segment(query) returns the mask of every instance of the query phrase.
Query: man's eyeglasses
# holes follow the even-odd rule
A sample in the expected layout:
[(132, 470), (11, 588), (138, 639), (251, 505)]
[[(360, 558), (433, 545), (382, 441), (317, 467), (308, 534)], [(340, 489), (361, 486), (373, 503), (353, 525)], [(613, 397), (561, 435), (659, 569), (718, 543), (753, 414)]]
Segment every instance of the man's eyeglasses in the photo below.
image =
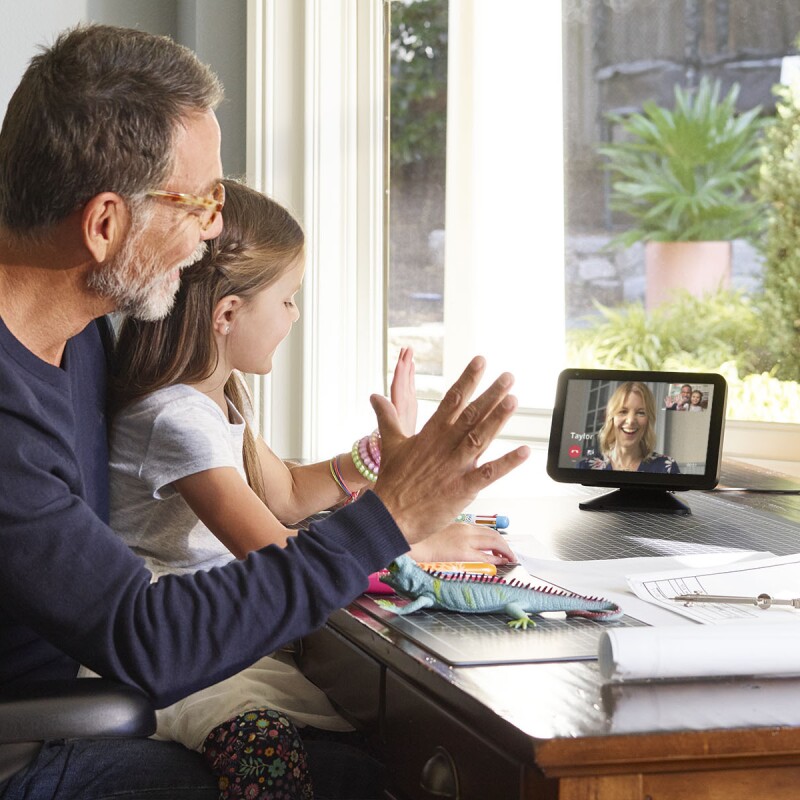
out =
[(177, 205), (198, 209), (198, 218), (201, 229), (206, 230), (213, 224), (217, 216), (223, 209), (225, 202), (225, 189), (223, 183), (218, 183), (214, 188), (210, 196), (205, 197), (196, 195), (164, 190), (153, 190), (146, 192), (147, 196), (166, 200)]

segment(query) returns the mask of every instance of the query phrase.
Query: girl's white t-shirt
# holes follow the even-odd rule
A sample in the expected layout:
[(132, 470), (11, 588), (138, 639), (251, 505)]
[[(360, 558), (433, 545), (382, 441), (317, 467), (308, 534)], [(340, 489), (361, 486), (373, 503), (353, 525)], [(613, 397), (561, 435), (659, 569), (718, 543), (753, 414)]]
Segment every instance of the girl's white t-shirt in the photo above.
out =
[[(171, 483), (181, 478), (211, 468), (234, 467), (245, 478), (243, 459), (244, 419), (229, 402), (228, 418), (213, 400), (191, 387), (180, 384), (161, 389), (131, 404), (114, 418), (110, 440), (111, 527), (146, 561), (155, 581), (164, 574), (193, 572), (221, 566), (235, 557), (197, 517)], [(353, 728), (336, 712), (323, 692), (304, 677), (287, 653), (275, 653), (226, 680), (198, 692), (157, 713), (158, 726), (156, 737), (180, 742), (191, 749), (200, 750), (207, 735), (217, 725), (248, 710), (264, 706), (282, 711), (299, 726), (310, 725), (328, 730), (345, 731)]]
[(194, 388), (180, 384), (161, 389), (130, 405), (115, 417), (110, 435), (110, 482), (111, 526), (133, 550), (144, 558), (155, 577), (169, 573), (191, 572), (224, 564), (233, 559), (233, 555), (199, 519), (172, 485), (175, 480), (213, 468), (234, 467), (244, 478), (243, 455), (244, 420), (233, 406), (229, 404), (229, 419), (215, 402)]

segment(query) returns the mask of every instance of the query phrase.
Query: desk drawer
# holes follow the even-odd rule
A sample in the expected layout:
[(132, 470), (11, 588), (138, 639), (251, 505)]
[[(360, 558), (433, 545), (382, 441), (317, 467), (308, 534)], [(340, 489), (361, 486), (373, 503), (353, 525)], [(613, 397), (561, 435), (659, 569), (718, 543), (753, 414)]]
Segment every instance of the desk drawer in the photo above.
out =
[(358, 728), (378, 736), (381, 701), (381, 665), (376, 661), (329, 627), (325, 627), (304, 638), (296, 660), (300, 668), (309, 679), (324, 691), (344, 716)]
[(465, 724), (406, 681), (391, 673), (387, 673), (385, 703), (385, 733), (387, 756), (393, 787), (398, 796), (412, 800), (430, 800), (434, 798), (456, 798), (464, 800), (516, 800), (522, 796), (523, 766), (509, 758), (481, 736), (481, 732)]

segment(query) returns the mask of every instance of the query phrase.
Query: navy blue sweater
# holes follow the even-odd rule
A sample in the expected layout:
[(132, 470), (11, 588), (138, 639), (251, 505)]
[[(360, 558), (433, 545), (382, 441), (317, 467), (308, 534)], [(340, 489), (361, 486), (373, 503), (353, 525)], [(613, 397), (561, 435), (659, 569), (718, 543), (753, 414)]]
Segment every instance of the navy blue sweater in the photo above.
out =
[(407, 549), (405, 540), (377, 496), (371, 493), (291, 539), (285, 550), (272, 545), (224, 567), (192, 575), (166, 576), (153, 585), (142, 561), (108, 528), (108, 487), (105, 412), (105, 357), (95, 322), (68, 342), (60, 368), (47, 364), (28, 351), (0, 321), (0, 684), (75, 675), (79, 664), (145, 690), (160, 707), (234, 673), (282, 645), (321, 626), (332, 611), (345, 605), (367, 587), (367, 576)]

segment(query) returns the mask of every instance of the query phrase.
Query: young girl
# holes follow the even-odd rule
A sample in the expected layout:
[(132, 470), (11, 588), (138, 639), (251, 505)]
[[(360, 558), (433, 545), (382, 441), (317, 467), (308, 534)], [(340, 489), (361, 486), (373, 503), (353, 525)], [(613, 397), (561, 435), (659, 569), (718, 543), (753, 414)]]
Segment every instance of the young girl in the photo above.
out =
[[(319, 511), (353, 499), (380, 467), (379, 439), (375, 433), (356, 442), (351, 451), (314, 465), (285, 465), (249, 427), (247, 392), (239, 372), (270, 373), (274, 352), (300, 315), (293, 299), (301, 286), (304, 267), (304, 235), (298, 223), (278, 203), (236, 182), (226, 181), (225, 228), (198, 263), (184, 270), (173, 312), (160, 322), (124, 321), (119, 334), (112, 385), (113, 422), (111, 440), (112, 527), (147, 561), (155, 579), (168, 572), (206, 570), (269, 544), (281, 545), (298, 532), (287, 527)], [(202, 752), (220, 780), (221, 795), (273, 798), (311, 796), (310, 770), (318, 787), (324, 780), (326, 796), (339, 796), (330, 788), (336, 776), (314, 764), (317, 731), (352, 731), (322, 693), (302, 675), (285, 652), (261, 660), (232, 677), (158, 712), (158, 734)], [(412, 554), (420, 560), (488, 560), (499, 562), (514, 557), (498, 533), (455, 523)], [(400, 354), (392, 387), (392, 399), (409, 434), (415, 426), (414, 371), (411, 350)], [(347, 797), (361, 797), (353, 783), (356, 768), (340, 757), (337, 762)], [(374, 785), (364, 789), (366, 797), (378, 790)], [(303, 742), (310, 753), (307, 770)], [(294, 724), (304, 730), (302, 743)]]

